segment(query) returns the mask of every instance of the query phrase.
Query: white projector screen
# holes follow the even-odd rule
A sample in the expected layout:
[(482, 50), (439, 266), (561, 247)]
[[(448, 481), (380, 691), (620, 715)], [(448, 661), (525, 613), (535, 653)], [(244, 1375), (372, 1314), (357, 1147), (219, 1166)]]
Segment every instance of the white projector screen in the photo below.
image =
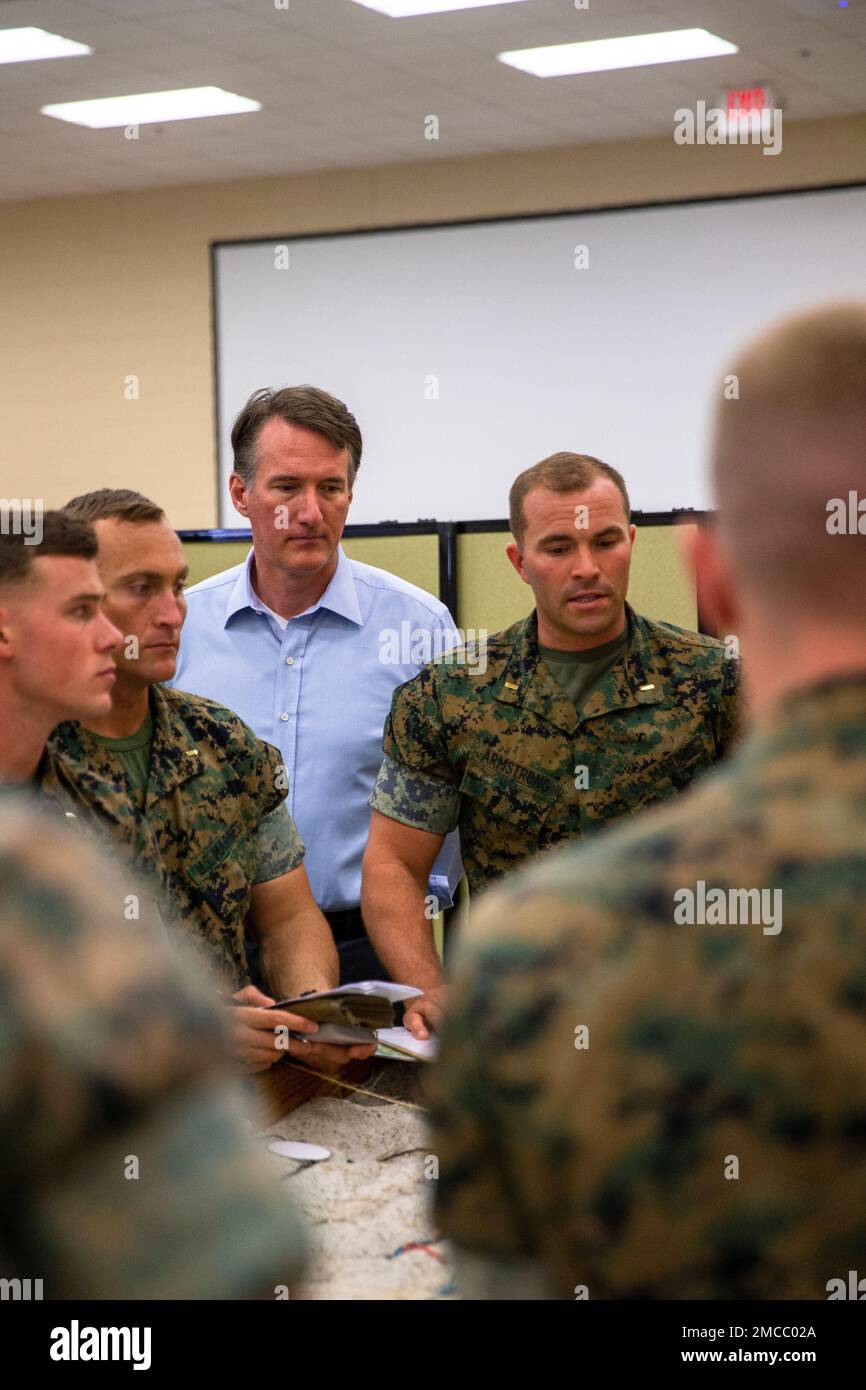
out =
[(598, 455), (624, 473), (636, 509), (656, 511), (710, 506), (706, 469), (710, 403), (723, 392), (723, 372), (732, 351), (775, 316), (830, 297), (866, 295), (866, 186), (606, 211), (224, 244), (213, 248), (221, 526), (244, 526), (228, 497), (231, 422), (253, 389), (310, 382), (345, 400), (363, 429), (364, 453), (349, 522), (478, 520), (506, 516), (508, 488), (518, 472), (556, 450)]

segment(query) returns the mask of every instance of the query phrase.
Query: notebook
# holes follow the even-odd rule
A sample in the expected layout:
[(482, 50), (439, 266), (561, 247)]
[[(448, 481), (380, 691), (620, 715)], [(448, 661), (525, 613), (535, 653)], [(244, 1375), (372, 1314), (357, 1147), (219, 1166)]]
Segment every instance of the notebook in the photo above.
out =
[(394, 1004), (419, 996), (423, 992), (416, 988), (393, 983), (373, 980), (347, 984), (330, 990), (314, 992), (282, 1000), (269, 1007), (273, 1010), (284, 1010), (318, 1022), (319, 1028), (315, 1035), (299, 1035), (313, 1041), (347, 1046), (378, 1042), (378, 1033), (383, 1030), (411, 1036), (407, 1030), (395, 1027), (396, 1019)]

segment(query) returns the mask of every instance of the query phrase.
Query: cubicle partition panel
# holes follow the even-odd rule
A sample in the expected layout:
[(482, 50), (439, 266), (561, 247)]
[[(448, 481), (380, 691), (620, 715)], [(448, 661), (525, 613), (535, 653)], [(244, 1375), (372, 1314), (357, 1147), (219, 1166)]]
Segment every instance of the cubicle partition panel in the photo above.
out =
[[(395, 523), (346, 526), (342, 547), (351, 558), (389, 571), (437, 596), (448, 606), (461, 630), (496, 632), (510, 625), (532, 608), (532, 593), (517, 575), (504, 552), (512, 536), (506, 519), (484, 521)], [(705, 514), (693, 511), (637, 513), (632, 516), (637, 528), (629, 596), (634, 607), (646, 616), (702, 631), (700, 596), (682, 558), (682, 528), (694, 528)], [(243, 561), (252, 542), (249, 530), (190, 530), (179, 532), (190, 566), (190, 585)]]
[[(347, 526), (343, 535), (343, 549), (350, 558), (391, 572), (435, 595), (440, 594), (439, 527), (435, 521), (403, 524), (393, 523)], [(189, 585), (236, 565), (245, 559), (251, 546), (251, 531), (239, 529), (216, 529), (212, 530), (183, 530), (178, 533), (190, 566)]]

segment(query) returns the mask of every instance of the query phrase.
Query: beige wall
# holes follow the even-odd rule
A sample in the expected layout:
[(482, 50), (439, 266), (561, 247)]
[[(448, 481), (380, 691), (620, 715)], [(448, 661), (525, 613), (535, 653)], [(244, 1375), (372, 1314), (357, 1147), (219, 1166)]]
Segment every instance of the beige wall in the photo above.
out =
[[(0, 494), (44, 498), (48, 506), (94, 486), (135, 486), (159, 499), (180, 528), (209, 527), (217, 522), (210, 310), (209, 244), (212, 240), (309, 232), (512, 213), (560, 210), (866, 179), (866, 116), (787, 125), (782, 154), (770, 159), (748, 146), (689, 147), (658, 139), (302, 176), (0, 205), (0, 391), (4, 452)], [(139, 377), (140, 399), (124, 400), (124, 377)]]

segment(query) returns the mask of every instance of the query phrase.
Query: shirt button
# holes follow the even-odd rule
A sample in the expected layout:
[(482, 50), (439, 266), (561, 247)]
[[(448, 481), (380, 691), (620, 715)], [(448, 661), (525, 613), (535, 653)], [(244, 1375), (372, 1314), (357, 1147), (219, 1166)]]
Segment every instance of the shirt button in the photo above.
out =
[(290, 666), (294, 664), (294, 659), (291, 655), (286, 658), (286, 664)]
[(286, 712), (282, 712), (279, 717), (281, 721), (286, 722), (289, 718), (289, 714)]

